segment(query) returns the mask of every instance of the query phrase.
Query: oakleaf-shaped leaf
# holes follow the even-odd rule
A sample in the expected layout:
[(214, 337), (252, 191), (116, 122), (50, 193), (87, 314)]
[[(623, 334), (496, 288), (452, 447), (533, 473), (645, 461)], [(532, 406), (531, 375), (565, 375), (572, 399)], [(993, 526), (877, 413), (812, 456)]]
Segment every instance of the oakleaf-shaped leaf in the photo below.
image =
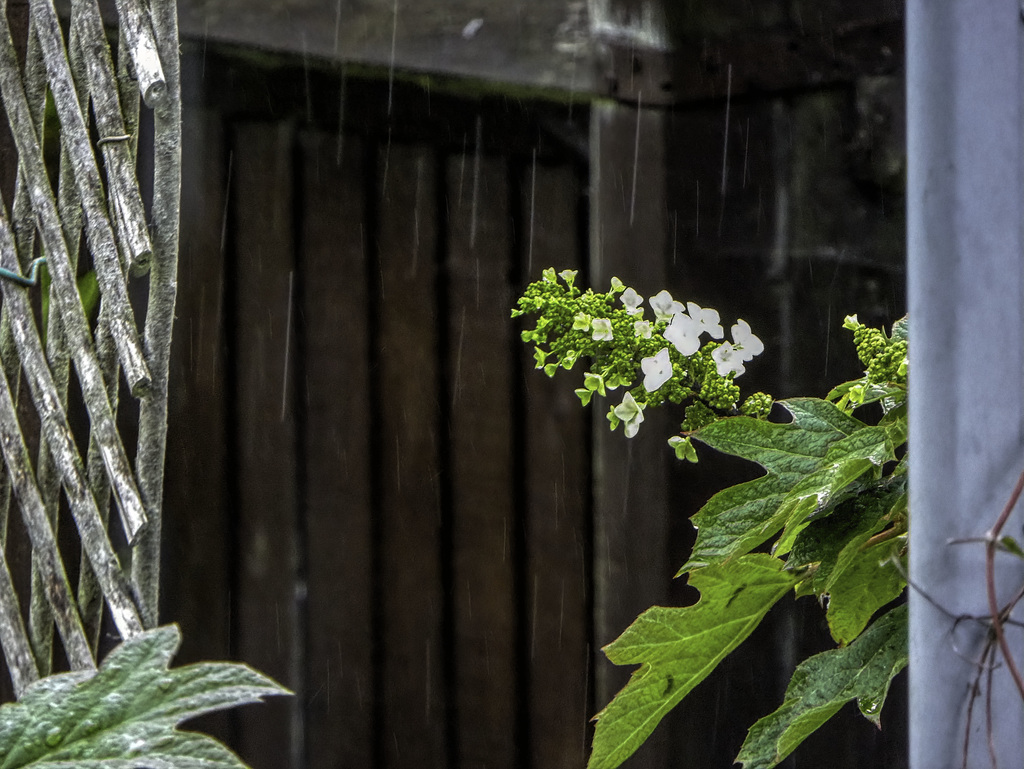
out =
[(903, 591), (906, 585), (902, 575), (889, 557), (892, 553), (891, 542), (859, 551), (855, 559), (835, 578), (830, 586), (827, 619), (832, 637), (840, 644), (846, 644), (854, 640), (866, 626), (876, 611), (898, 597)]
[(180, 644), (180, 631), (173, 625), (150, 630), (121, 643), (110, 653), (96, 672), (76, 672), (45, 677), (28, 688), (19, 702), (0, 706), (0, 769), (133, 769), (142, 766), (152, 769), (245, 769), (245, 764), (227, 748), (207, 735), (177, 731), (176, 724), (202, 714), (257, 701), (267, 696), (290, 693), (275, 682), (244, 665), (232, 663), (201, 663), (168, 670), (169, 663)]
[(695, 433), (693, 437), (720, 451), (756, 462), (767, 471), (766, 475), (749, 482), (730, 487), (716, 494), (692, 519), (698, 530), (697, 540), (689, 560), (680, 572), (725, 561), (748, 552), (778, 532), (786, 523), (787, 511), (780, 509), (788, 494), (806, 477), (823, 469), (829, 449), (833, 444), (866, 427), (864, 423), (844, 413), (831, 403), (819, 399), (799, 398), (779, 402), (793, 415), (793, 422), (781, 424), (743, 417), (721, 419)]
[(641, 664), (628, 683), (598, 716), (589, 769), (614, 769), (640, 746), (664, 715), (701, 681), (755, 629), (769, 609), (795, 584), (797, 577), (784, 571), (782, 561), (763, 554), (753, 554), (736, 559), (725, 565), (709, 567), (690, 574), (689, 582), (701, 592), (701, 599), (696, 605), (683, 608), (654, 607), (646, 611), (615, 641), (603, 649), (610, 660), (617, 665)]
[(873, 470), (880, 471), (883, 464), (895, 460), (895, 448), (906, 441), (906, 418), (872, 427), (867, 427), (831, 445), (824, 459), (823, 466), (800, 481), (791, 489), (780, 507), (778, 515), (785, 523), (785, 529), (775, 547), (774, 553), (780, 557), (790, 551), (796, 536), (814, 518), (830, 512), (835, 502), (846, 498), (843, 492), (863, 475)]
[(905, 605), (894, 609), (876, 621), (855, 642), (844, 648), (832, 650), (810, 657), (797, 667), (788, 686), (783, 705), (778, 710), (755, 723), (751, 728), (736, 759), (746, 769), (770, 769), (786, 758), (805, 738), (835, 714), (848, 701), (857, 699), (862, 713), (876, 725), (892, 679), (906, 666), (908, 658), (907, 610)]
[(817, 564), (815, 572), (800, 594), (822, 594), (830, 592), (837, 579), (860, 553), (863, 545), (873, 536), (889, 525), (892, 511), (905, 509), (906, 491), (906, 478), (901, 476), (876, 482), (874, 488), (864, 488), (837, 506), (832, 514), (827, 517), (815, 519), (797, 537), (787, 560), (787, 568), (796, 569)]

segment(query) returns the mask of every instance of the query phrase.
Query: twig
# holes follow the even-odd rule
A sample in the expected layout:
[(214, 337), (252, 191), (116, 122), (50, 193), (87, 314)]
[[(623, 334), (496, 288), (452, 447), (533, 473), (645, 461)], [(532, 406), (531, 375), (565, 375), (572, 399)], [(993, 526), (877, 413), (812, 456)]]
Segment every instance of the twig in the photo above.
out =
[(1024, 471), (1022, 471), (1010, 497), (993, 526), (986, 535), (986, 550), (985, 573), (988, 602), (991, 615), (992, 629), (1008, 668), (1022, 698), (1024, 698), (1024, 681), (1012, 655), (1003, 629), (1004, 619), (997, 600), (995, 581), (995, 555), (1000, 534), (1004, 526), (1024, 489)]

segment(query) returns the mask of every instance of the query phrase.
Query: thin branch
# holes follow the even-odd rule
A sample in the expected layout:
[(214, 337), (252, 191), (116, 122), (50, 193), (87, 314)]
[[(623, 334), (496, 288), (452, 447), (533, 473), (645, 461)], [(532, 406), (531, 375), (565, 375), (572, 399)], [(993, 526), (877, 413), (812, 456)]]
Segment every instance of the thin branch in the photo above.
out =
[(991, 615), (992, 629), (1008, 668), (1022, 698), (1024, 698), (1024, 681), (1014, 659), (1004, 632), (1004, 618), (998, 603), (995, 582), (995, 555), (1000, 534), (1024, 489), (1024, 471), (1022, 471), (1010, 497), (993, 526), (986, 535), (986, 550), (985, 573), (988, 602)]

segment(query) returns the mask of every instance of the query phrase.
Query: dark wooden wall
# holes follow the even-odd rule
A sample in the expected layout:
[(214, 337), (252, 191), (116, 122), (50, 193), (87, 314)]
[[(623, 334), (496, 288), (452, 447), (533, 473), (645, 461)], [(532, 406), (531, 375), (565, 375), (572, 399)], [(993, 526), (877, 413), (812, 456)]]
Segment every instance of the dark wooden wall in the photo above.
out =
[[(270, 78), (197, 53), (186, 70), (224, 85), (190, 92), (179, 327), (168, 477), (170, 523), (164, 616), (184, 624), (186, 657), (230, 657), (245, 660), (296, 690), (296, 698), (246, 710), (230, 723), (212, 722), (254, 767), (408, 766), (579, 766), (584, 759), (587, 719), (595, 707), (591, 685), (589, 427), (570, 385), (539, 376), (508, 315), (517, 292), (546, 265), (586, 267), (586, 170), (572, 150), (543, 127), (540, 114), (501, 99), (469, 105), (417, 89), (395, 92), (389, 119), (386, 83), (346, 83), (347, 131), (305, 114), (330, 102), (336, 119), (342, 84), (313, 83), (315, 105), (306, 105), (302, 80)], [(575, 132), (587, 114), (549, 107), (547, 119)], [(271, 81), (282, 88), (266, 110), (262, 99)]]
[[(697, 468), (678, 465), (664, 445), (673, 417), (650, 418), (633, 442), (607, 432), (603, 415), (579, 410), (570, 375), (550, 381), (534, 371), (507, 313), (516, 292), (545, 266), (577, 266), (599, 285), (615, 273), (648, 296), (661, 288), (750, 321), (769, 347), (743, 384), (779, 395), (823, 394), (831, 383), (858, 373), (841, 319), (851, 311), (874, 323), (894, 319), (903, 308), (900, 168), (883, 162), (900, 133), (877, 119), (899, 101), (898, 79), (859, 80), (710, 99), (702, 92), (670, 109), (608, 102), (528, 102), (496, 92), (470, 93), (351, 76), (346, 70), (198, 45), (187, 47), (188, 99), (184, 229), (167, 506), (169, 510), (164, 617), (184, 625), (184, 659), (230, 656), (265, 670), (296, 690), (296, 698), (209, 720), (256, 767), (582, 767), (589, 742), (588, 720), (630, 672), (611, 668), (597, 651), (650, 604), (694, 600), (686, 585), (670, 580), (693, 536), (687, 519), (715, 490), (755, 471), (709, 455)], [(818, 606), (781, 610), (661, 727), (629, 766), (728, 767), (748, 725), (777, 706), (796, 661), (828, 645)], [(810, 742), (787, 766), (904, 766), (899, 689), (883, 733), (852, 714)]]

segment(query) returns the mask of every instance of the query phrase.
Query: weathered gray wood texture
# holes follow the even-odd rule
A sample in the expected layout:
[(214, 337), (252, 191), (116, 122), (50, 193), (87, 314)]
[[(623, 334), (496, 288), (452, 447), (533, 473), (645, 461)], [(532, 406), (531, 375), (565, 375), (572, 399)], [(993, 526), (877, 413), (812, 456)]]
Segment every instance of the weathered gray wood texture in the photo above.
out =
[[(466, 77), (511, 86), (524, 86), (653, 103), (675, 103), (747, 93), (821, 86), (894, 71), (902, 62), (902, 3), (892, 0), (798, 0), (767, 0), (753, 5), (743, 0), (701, 4), (652, 0), (519, 0), (503, 3), (486, 0), (178, 0), (182, 38), (255, 47), (335, 63), (355, 64), (402, 72)], [(113, 0), (102, 0), (109, 11)]]
[(490, 0), (358, 0), (275, 0), (266, 3), (249, 0), (180, 0), (179, 9), (183, 36), (254, 46), (276, 51), (287, 51), (324, 59), (408, 70), (433, 72), (531, 86), (589, 91), (593, 88), (584, 0), (521, 0), (504, 4)]

